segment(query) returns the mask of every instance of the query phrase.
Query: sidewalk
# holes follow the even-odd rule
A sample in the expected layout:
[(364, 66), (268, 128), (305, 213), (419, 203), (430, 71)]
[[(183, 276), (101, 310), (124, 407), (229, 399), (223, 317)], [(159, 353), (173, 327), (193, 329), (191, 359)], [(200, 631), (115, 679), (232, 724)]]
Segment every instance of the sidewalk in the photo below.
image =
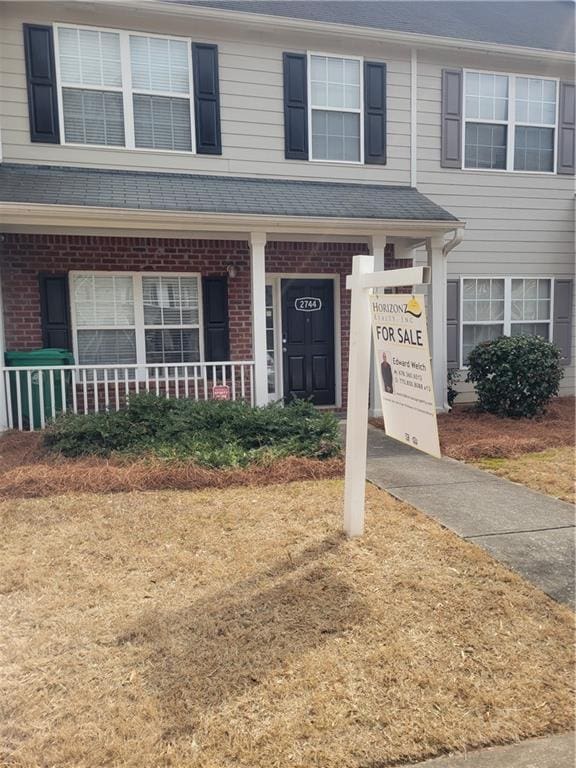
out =
[(449, 458), (439, 460), (426, 455), (385, 436), (383, 431), (369, 425), (367, 479), (399, 499), (412, 505), (464, 538), (473, 542), (555, 599), (574, 608), (574, 580), (575, 520), (573, 506)]
[[(455, 757), (442, 757), (414, 765), (413, 768), (573, 768), (575, 761), (574, 734), (570, 733), (538, 739), (531, 739), (520, 743), (502, 747), (489, 748), (471, 752), (466, 755)], [(410, 768), (406, 766), (401, 768)]]

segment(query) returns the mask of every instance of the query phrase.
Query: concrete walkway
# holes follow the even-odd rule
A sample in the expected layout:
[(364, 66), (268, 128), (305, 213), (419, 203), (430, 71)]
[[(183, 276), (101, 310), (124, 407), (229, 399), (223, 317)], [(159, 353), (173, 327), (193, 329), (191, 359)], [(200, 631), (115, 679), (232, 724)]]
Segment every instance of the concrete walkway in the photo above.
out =
[(369, 425), (367, 479), (399, 499), (412, 505), (464, 538), (473, 542), (557, 600), (574, 608), (575, 528), (574, 510), (571, 505), (544, 495), (486, 472), (448, 458), (437, 460), (387, 437), (382, 431)]
[(413, 768), (574, 768), (575, 762), (575, 751), (574, 734), (570, 733), (539, 739), (531, 739), (520, 743), (502, 747), (489, 748), (470, 752), (463, 756), (438, 758), (418, 764)]

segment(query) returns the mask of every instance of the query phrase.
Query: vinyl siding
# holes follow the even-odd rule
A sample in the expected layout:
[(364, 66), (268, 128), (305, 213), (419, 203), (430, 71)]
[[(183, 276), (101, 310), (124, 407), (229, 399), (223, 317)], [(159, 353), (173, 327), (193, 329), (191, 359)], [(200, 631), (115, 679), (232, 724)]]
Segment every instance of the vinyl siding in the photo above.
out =
[[(485, 70), (555, 77), (570, 77), (571, 72), (559, 67), (557, 71), (503, 58), (495, 63), (493, 57), (454, 57), (420, 54), (418, 65), (417, 130), (418, 152), (418, 190), (466, 222), (464, 241), (450, 253), (448, 260), (448, 276), (525, 276), (574, 277), (574, 178), (569, 176), (495, 171), (477, 171), (445, 169), (440, 166), (441, 70), (446, 67), (476, 68)], [(574, 365), (566, 369), (562, 387), (563, 394), (572, 393), (574, 388)], [(463, 384), (461, 401), (472, 399), (471, 386)]]
[[(410, 53), (399, 48), (383, 50), (382, 46), (346, 39), (336, 43), (315, 35), (267, 33), (265, 42), (258, 32), (240, 32), (226, 24), (217, 25), (164, 17), (159, 27), (158, 16), (138, 12), (138, 31), (187, 36), (193, 40), (217, 43), (219, 48), (222, 138), (223, 153), (220, 157), (148, 151), (30, 144), (22, 30), (22, 22), (51, 23), (55, 21), (133, 30), (133, 17), (117, 9), (100, 7), (98, 13), (83, 8), (71, 9), (52, 3), (29, 5), (24, 9), (9, 3), (2, 7), (3, 18), (0, 27), (1, 67), (0, 108), (4, 158), (5, 162), (21, 162), (82, 165), (87, 167), (174, 171), (362, 182), (409, 183), (410, 161)], [(307, 51), (355, 55), (385, 61), (388, 67), (388, 133), (389, 163), (385, 166), (314, 162), (289, 161), (284, 158), (282, 51)]]

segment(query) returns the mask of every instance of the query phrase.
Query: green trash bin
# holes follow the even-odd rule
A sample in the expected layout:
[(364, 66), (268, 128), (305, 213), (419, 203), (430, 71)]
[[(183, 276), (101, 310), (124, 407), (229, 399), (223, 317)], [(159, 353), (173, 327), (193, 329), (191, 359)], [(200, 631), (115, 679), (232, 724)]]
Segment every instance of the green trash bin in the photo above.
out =
[(32, 424), (35, 429), (41, 428), (41, 402), (44, 407), (44, 419), (48, 422), (52, 417), (52, 390), (54, 397), (54, 414), (60, 413), (63, 408), (63, 393), (65, 399), (70, 389), (71, 371), (53, 371), (53, 390), (50, 372), (40, 373), (38, 369), (45, 367), (56, 367), (74, 364), (73, 354), (65, 349), (50, 348), (25, 351), (5, 352), (6, 367), (33, 368), (28, 378), (28, 371), (10, 371), (10, 392), (14, 427), (18, 427), (18, 399), (20, 399), (23, 426), (29, 428)]

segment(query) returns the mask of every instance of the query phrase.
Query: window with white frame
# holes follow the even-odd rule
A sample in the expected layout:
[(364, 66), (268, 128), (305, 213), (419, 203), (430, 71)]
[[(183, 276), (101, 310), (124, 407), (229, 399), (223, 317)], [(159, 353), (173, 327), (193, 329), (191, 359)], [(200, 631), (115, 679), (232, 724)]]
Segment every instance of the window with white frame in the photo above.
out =
[(465, 71), (464, 79), (464, 167), (469, 168), (542, 172), (555, 172), (555, 155), (558, 89), (556, 80), (514, 75)]
[(57, 55), (59, 71), (60, 105), (66, 143), (189, 152), (194, 151), (191, 41), (187, 39), (138, 34), (125, 31), (101, 30), (61, 26), (57, 30)]
[(362, 64), (361, 59), (309, 54), (309, 81), (311, 152), (311, 159), (347, 162), (362, 162)]
[(134, 274), (72, 273), (70, 277), (71, 303), (76, 357), (80, 365), (175, 364), (200, 361), (201, 356), (200, 279), (197, 275), (182, 275)]
[(466, 365), (471, 350), (480, 342), (494, 339), (502, 335), (539, 335), (549, 340), (552, 335), (552, 278), (462, 278), (462, 364)]

